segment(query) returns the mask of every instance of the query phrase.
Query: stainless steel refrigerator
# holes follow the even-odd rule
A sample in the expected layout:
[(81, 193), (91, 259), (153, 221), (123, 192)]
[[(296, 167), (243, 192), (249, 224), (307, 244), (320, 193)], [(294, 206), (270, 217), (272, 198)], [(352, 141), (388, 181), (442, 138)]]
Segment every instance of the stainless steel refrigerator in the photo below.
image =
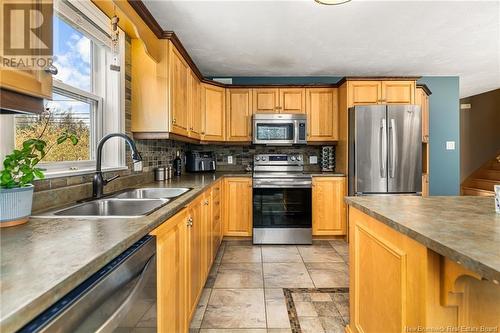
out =
[(349, 195), (388, 194), (420, 194), (422, 189), (422, 164), (421, 113), (420, 106), (414, 105), (369, 105), (349, 108)]

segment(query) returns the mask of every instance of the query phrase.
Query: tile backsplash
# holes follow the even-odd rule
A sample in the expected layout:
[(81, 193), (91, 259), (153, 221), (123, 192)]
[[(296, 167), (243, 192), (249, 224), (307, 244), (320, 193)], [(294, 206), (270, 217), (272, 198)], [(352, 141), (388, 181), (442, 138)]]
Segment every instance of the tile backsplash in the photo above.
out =
[[(319, 161), (321, 150), (321, 146), (304, 146), (282, 147), (272, 147), (256, 145), (247, 145), (243, 146), (239, 145), (190, 145), (190, 150), (209, 151), (214, 151), (216, 155), (217, 165), (217, 171), (244, 171), (247, 166), (253, 166), (253, 156), (256, 154), (277, 153), (286, 154), (302, 154), (304, 157), (304, 162), (306, 170), (311, 171), (319, 171), (321, 168), (319, 164), (313, 165), (309, 165), (309, 156), (317, 156)], [(228, 156), (233, 156), (233, 164), (228, 164)]]

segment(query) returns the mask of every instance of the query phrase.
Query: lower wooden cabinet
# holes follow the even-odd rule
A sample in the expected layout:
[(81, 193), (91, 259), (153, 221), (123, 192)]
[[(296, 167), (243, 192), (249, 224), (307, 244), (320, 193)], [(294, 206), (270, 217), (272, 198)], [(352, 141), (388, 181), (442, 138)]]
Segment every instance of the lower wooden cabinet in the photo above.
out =
[(343, 199), (346, 194), (346, 177), (313, 177), (312, 188), (312, 231), (314, 236), (346, 235), (346, 206)]
[(156, 235), (157, 249), (157, 284), (158, 332), (186, 332), (189, 326), (189, 316), (188, 312), (189, 296), (189, 281), (188, 277), (189, 271), (189, 238), (188, 231), (189, 225), (187, 208), (183, 210), (156, 229), (151, 234)]
[(249, 177), (231, 177), (224, 180), (224, 236), (252, 236), (252, 179)]
[(214, 205), (213, 199), (220, 200), (221, 181), (217, 181), (212, 187), (201, 194), (185, 208), (153, 231), (151, 234), (156, 236), (157, 244), (157, 294), (158, 332), (174, 333), (187, 332), (201, 294), (219, 246), (222, 240), (221, 233), (220, 206)]

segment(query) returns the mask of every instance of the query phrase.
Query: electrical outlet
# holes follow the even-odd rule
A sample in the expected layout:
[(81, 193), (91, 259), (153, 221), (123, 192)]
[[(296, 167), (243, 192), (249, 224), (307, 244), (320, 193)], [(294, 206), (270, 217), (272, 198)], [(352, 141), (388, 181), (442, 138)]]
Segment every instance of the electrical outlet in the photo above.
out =
[(233, 164), (233, 156), (228, 156), (228, 164)]
[(317, 164), (318, 162), (318, 157), (316, 156), (309, 156), (309, 163), (312, 164)]
[(446, 150), (455, 150), (455, 141), (447, 141), (446, 144)]
[(133, 170), (137, 172), (138, 172), (142, 171), (143, 167), (142, 166), (142, 161), (138, 161), (140, 162), (135, 162), (133, 165)]

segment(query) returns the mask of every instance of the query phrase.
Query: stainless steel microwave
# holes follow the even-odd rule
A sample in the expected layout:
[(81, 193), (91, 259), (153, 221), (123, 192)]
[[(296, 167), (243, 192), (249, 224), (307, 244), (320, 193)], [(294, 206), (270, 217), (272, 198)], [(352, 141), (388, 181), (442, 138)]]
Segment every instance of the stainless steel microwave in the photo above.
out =
[(303, 114), (253, 114), (253, 144), (276, 145), (306, 144), (307, 115)]

